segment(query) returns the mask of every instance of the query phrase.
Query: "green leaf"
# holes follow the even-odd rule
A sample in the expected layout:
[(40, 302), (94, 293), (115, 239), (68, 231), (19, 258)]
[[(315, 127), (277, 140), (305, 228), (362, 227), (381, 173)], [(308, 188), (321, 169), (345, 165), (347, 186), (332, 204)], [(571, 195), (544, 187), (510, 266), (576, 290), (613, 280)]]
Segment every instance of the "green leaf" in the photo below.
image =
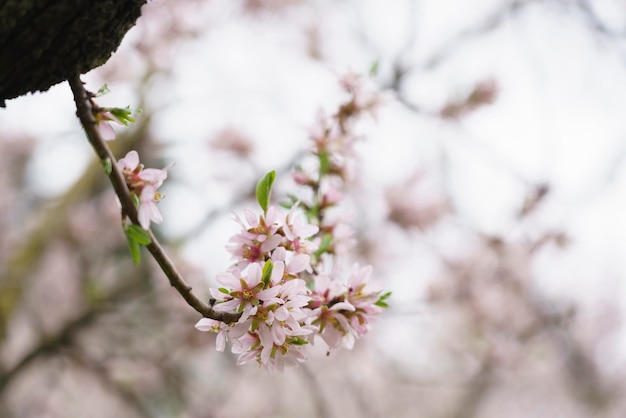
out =
[(151, 244), (151, 238), (149, 233), (138, 225), (131, 224), (125, 226), (124, 229), (132, 259), (134, 264), (137, 265), (139, 264), (141, 257), (141, 253), (140, 246), (143, 245), (145, 246)]
[(109, 93), (110, 91), (110, 90), (107, 84), (104, 84), (104, 85), (100, 87), (96, 94), (96, 97), (99, 97)]
[(327, 233), (323, 235), (317, 251), (313, 254), (317, 257), (318, 257), (322, 254), (328, 251), (332, 243), (333, 238), (332, 234)]
[(270, 200), (271, 190), (276, 174), (274, 170), (272, 170), (265, 175), (257, 184), (256, 191), (256, 197), (259, 204), (265, 213), (267, 213), (268, 208)]
[(267, 260), (263, 267), (262, 274), (262, 281), (266, 289), (269, 286), (273, 269), (273, 264), (271, 260)]
[(119, 108), (108, 108), (107, 110), (121, 123), (126, 126), (132, 123), (135, 123), (135, 119), (131, 116), (134, 110), (129, 107), (123, 108)]
[(126, 236), (129, 248), (132, 258), (134, 264), (137, 265), (140, 263), (141, 255), (140, 246), (138, 242), (132, 237), (130, 233), (126, 229)]
[(328, 153), (324, 151), (319, 154), (319, 160), (320, 164), (319, 171), (319, 175), (320, 179), (328, 173), (330, 169), (330, 160), (329, 155)]
[(151, 239), (150, 234), (139, 225), (132, 224), (127, 227), (127, 234), (131, 236), (138, 244), (146, 246), (151, 243)]
[(303, 345), (308, 344), (308, 341), (300, 337), (290, 337), (287, 339), (289, 344), (300, 346)]
[(107, 159), (102, 160), (102, 164), (104, 168), (105, 174), (108, 176), (110, 176), (112, 171), (112, 163), (110, 158), (105, 158)]
[(384, 308), (388, 308), (389, 306), (390, 305), (386, 302), (386, 298), (387, 299), (391, 296), (392, 292), (391, 293), (390, 291), (385, 293), (380, 296), (378, 301), (374, 304), (377, 306)]
[(371, 65), (369, 69), (369, 75), (372, 76), (372, 77), (377, 75), (379, 70), (380, 65), (380, 61), (379, 60), (375, 60)]

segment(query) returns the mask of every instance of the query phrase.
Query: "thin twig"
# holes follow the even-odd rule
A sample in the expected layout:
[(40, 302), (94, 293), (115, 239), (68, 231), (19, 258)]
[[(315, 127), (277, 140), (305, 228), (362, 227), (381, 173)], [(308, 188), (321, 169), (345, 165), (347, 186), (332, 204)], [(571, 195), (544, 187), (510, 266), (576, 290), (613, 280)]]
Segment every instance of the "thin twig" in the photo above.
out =
[[(139, 225), (137, 209), (134, 204), (123, 174), (117, 165), (117, 161), (101, 136), (98, 130), (93, 111), (92, 96), (85, 88), (78, 74), (68, 80), (73, 93), (77, 109), (77, 115), (90, 143), (101, 161), (111, 161), (111, 170), (109, 177), (113, 188), (121, 203), (123, 216), (127, 216), (133, 224)], [(209, 305), (197, 297), (192, 291), (192, 287), (185, 281), (152, 232), (148, 230), (151, 240), (147, 248), (159, 265), (171, 284), (189, 305), (205, 317), (228, 323), (236, 322), (239, 318), (240, 314), (217, 312)]]
[(512, 0), (501, 5), (479, 22), (459, 32), (447, 41), (430, 57), (420, 67), (426, 70), (432, 70), (437, 67), (443, 62), (462, 44), (472, 39), (488, 33), (498, 27), (510, 17), (518, 13), (526, 7), (544, 1), (542, 0)]

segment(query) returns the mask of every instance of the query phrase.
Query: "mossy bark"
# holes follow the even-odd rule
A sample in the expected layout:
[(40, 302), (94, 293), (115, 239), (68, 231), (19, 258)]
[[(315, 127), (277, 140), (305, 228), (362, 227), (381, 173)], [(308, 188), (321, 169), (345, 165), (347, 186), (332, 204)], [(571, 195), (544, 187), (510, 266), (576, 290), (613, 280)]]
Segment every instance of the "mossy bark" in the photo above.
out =
[(141, 7), (148, 0), (0, 0), (0, 106), (4, 106), (4, 101), (31, 92), (42, 91), (76, 74), (82, 74), (106, 62), (119, 45), (126, 32), (134, 25), (141, 12)]

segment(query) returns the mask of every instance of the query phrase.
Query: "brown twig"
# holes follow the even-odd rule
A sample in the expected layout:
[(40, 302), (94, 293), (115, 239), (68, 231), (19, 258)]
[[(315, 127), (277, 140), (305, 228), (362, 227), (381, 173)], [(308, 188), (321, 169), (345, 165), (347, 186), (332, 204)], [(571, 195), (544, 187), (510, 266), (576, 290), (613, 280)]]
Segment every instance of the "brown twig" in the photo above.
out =
[[(111, 161), (111, 170), (108, 175), (114, 190), (121, 203), (123, 216), (127, 216), (133, 224), (139, 225), (137, 209), (134, 204), (123, 174), (117, 165), (117, 161), (98, 131), (93, 111), (92, 95), (85, 88), (78, 74), (68, 80), (73, 93), (77, 109), (77, 115), (90, 143), (101, 161)], [(167, 277), (170, 283), (190, 306), (205, 317), (228, 323), (236, 322), (239, 318), (240, 314), (217, 312), (209, 305), (197, 297), (192, 291), (192, 287), (185, 281), (152, 232), (148, 230), (151, 242), (147, 247), (149, 251)]]

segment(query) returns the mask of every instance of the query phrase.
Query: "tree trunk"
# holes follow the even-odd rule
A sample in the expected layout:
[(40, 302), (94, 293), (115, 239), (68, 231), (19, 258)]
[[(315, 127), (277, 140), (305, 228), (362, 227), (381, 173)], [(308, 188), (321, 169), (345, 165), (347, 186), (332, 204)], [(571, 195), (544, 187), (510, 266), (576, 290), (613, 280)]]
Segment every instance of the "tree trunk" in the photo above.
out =
[(116, 50), (125, 34), (135, 23), (140, 14), (141, 7), (148, 0), (0, 0), (0, 106), (4, 106), (6, 100), (31, 92), (42, 91), (76, 74), (82, 74), (106, 62), (112, 53)]

